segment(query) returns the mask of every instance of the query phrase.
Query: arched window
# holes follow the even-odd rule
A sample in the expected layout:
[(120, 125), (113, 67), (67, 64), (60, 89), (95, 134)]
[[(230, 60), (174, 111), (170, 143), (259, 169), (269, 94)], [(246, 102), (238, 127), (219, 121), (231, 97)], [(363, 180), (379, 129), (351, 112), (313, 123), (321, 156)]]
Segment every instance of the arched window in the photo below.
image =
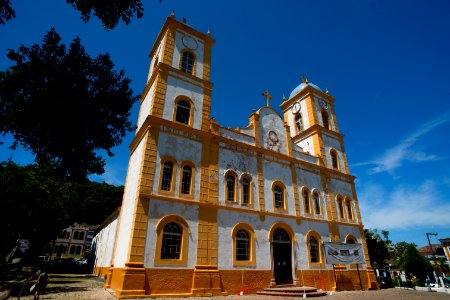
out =
[(297, 131), (297, 134), (299, 134), (303, 129), (302, 117), (301, 114), (298, 114), (295, 118), (295, 123)]
[(332, 149), (331, 148), (330, 153), (332, 168), (337, 170), (338, 168), (339, 170), (338, 158), (336, 150)]
[(249, 235), (246, 231), (242, 230), (238, 230), (236, 234), (236, 248), (235, 253), (236, 257), (236, 261), (248, 261), (250, 258), (250, 239)]
[(249, 178), (245, 177), (243, 177), (241, 181), (242, 189), (242, 205), (244, 205), (245, 206), (250, 204), (251, 202), (251, 189), (250, 182)]
[(178, 122), (185, 124), (189, 124), (191, 106), (189, 102), (185, 100), (181, 100), (177, 102), (176, 107), (176, 113), (175, 120)]
[(195, 57), (194, 56), (191, 52), (187, 51), (184, 51), (182, 54), (181, 67), (181, 71), (189, 74), (193, 74), (193, 70), (195, 61)]
[(73, 239), (78, 240), (79, 238), (79, 232), (77, 231), (76, 230), (73, 236)]
[(192, 178), (193, 170), (191, 166), (186, 165), (182, 167), (181, 189), (181, 191), (182, 194), (187, 194), (187, 195), (191, 194)]
[(80, 232), (79, 235), (79, 240), (84, 240), (84, 232)]
[(312, 213), (311, 212), (310, 205), (310, 201), (309, 190), (305, 188), (304, 188), (302, 192), (303, 202), (304, 208), (304, 212), (308, 214)]
[(72, 245), (70, 248), (69, 254), (74, 254), (75, 252), (75, 250), (76, 246)]
[(161, 181), (161, 185), (160, 189), (164, 191), (171, 191), (172, 189), (172, 184), (173, 172), (174, 164), (170, 161), (166, 161), (163, 163), (163, 167)]
[(179, 259), (181, 251), (182, 233), (182, 229), (177, 223), (171, 222), (165, 225), (163, 231), (161, 251), (161, 259)]
[(316, 191), (314, 191), (313, 195), (314, 203), (314, 207), (315, 213), (316, 215), (320, 215), (321, 213), (320, 200), (320, 196), (318, 192)]
[(354, 237), (348, 236), (346, 239), (346, 243), (351, 244), (356, 244), (356, 239)]
[(231, 233), (231, 236), (233, 240), (233, 265), (236, 266), (247, 267), (256, 266), (256, 258), (255, 254), (254, 245), (255, 234), (253, 228), (249, 225), (245, 223), (239, 223), (234, 226)]
[(346, 202), (347, 215), (349, 220), (353, 220), (353, 217), (352, 204), (350, 199), (346, 199), (345, 204)]
[(225, 188), (226, 186), (225, 192), (226, 192), (225, 196), (227, 201), (234, 202), (236, 201), (236, 176), (234, 173), (230, 171), (231, 172), (227, 172), (225, 178), (226, 183)]
[(274, 209), (283, 210), (285, 209), (285, 201), (284, 196), (285, 198), (284, 191), (284, 187), (279, 184), (275, 184), (273, 187), (274, 206), (276, 208)]
[(338, 196), (337, 199), (338, 211), (340, 219), (344, 219), (345, 217), (344, 212), (343, 201), (342, 197)]
[(310, 236), (309, 239), (309, 244), (310, 258), (310, 262), (312, 263), (316, 263), (320, 262), (319, 257), (319, 245), (317, 240), (314, 236)]
[(321, 114), (323, 125), (324, 128), (329, 129), (329, 121), (328, 112), (327, 114), (326, 110), (322, 110), (321, 113)]
[(81, 246), (77, 246), (76, 249), (76, 253), (74, 254), (78, 254), (77, 255), (81, 253), (82, 247)]

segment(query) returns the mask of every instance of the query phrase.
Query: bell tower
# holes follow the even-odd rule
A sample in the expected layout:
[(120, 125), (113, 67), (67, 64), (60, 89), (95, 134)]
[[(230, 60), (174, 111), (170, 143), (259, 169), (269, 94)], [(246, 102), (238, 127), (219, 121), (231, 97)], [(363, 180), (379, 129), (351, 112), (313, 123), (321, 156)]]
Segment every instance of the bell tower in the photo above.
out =
[(150, 52), (151, 61), (147, 79), (147, 83), (142, 96), (138, 121), (138, 131), (149, 115), (180, 123), (198, 129), (209, 129), (212, 86), (210, 79), (211, 49), (214, 41), (209, 32), (205, 34), (198, 31), (189, 26), (184, 18), (182, 22), (176, 20), (174, 14), (168, 17), (157, 38)]
[(349, 172), (343, 141), (343, 136), (339, 131), (334, 108), (334, 98), (328, 94), (328, 89), (324, 92), (316, 85), (309, 83), (308, 78), (302, 77), (301, 82), (291, 93), (289, 97), (280, 106), (283, 111), (285, 119), (290, 126), (290, 135), (294, 144), (301, 147), (304, 151), (321, 158), (321, 162), (325, 167), (339, 171), (348, 174)]

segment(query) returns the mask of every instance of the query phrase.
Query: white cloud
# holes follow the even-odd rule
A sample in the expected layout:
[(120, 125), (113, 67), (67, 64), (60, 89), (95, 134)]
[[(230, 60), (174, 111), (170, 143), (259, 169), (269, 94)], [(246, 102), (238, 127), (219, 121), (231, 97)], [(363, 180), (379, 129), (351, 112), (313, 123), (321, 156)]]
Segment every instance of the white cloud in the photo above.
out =
[(364, 185), (359, 194), (359, 202), (363, 221), (365, 228), (400, 229), (411, 229), (421, 227), (444, 226), (450, 226), (450, 201), (447, 194), (439, 192), (434, 181), (429, 180), (424, 182), (419, 186), (398, 186), (390, 190), (384, 189), (381, 185), (373, 184)]
[(426, 123), (421, 126), (398, 144), (387, 150), (385, 152), (382, 156), (374, 160), (355, 164), (351, 166), (372, 166), (369, 173), (373, 174), (385, 172), (390, 172), (403, 165), (403, 163), (407, 161), (414, 162), (434, 161), (443, 159), (433, 154), (427, 154), (413, 149), (413, 147), (417, 142), (422, 141), (424, 136), (438, 127), (450, 121), (450, 112), (446, 112), (446, 113)]

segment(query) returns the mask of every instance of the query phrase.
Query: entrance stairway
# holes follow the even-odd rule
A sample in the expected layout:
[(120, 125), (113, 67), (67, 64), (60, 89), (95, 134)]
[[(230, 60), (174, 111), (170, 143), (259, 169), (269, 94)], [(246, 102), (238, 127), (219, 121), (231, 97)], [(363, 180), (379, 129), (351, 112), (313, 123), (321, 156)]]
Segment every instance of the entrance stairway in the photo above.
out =
[(303, 297), (304, 295), (307, 297), (316, 297), (327, 296), (327, 292), (313, 287), (304, 286), (286, 285), (278, 285), (274, 287), (267, 288), (262, 291), (257, 292), (258, 295), (278, 296), (293, 297)]

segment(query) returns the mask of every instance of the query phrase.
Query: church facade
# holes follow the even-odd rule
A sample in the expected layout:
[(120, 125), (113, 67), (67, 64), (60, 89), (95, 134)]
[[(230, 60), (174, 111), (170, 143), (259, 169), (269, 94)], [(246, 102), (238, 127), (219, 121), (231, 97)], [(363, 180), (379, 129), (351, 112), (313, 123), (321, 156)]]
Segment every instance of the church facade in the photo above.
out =
[[(196, 295), (221, 295), (240, 292), (252, 293), (267, 287), (282, 284), (308, 285), (326, 290), (347, 289), (377, 289), (376, 279), (369, 260), (353, 177), (349, 173), (342, 135), (339, 131), (334, 108), (334, 98), (305, 79), (280, 105), (282, 116), (270, 104), (270, 94), (266, 92), (267, 105), (250, 114), (248, 127), (234, 129), (220, 126), (215, 119), (210, 119), (212, 84), (210, 80), (211, 50), (215, 40), (208, 33), (204, 34), (170, 16), (163, 26), (150, 53), (151, 61), (147, 83), (141, 99), (136, 135), (130, 147), (131, 151), (122, 207), (105, 222), (94, 239), (96, 254), (94, 273), (107, 277), (106, 286), (114, 289), (117, 297)], [(322, 242), (361, 243), (366, 264), (330, 265), (325, 262)]]

